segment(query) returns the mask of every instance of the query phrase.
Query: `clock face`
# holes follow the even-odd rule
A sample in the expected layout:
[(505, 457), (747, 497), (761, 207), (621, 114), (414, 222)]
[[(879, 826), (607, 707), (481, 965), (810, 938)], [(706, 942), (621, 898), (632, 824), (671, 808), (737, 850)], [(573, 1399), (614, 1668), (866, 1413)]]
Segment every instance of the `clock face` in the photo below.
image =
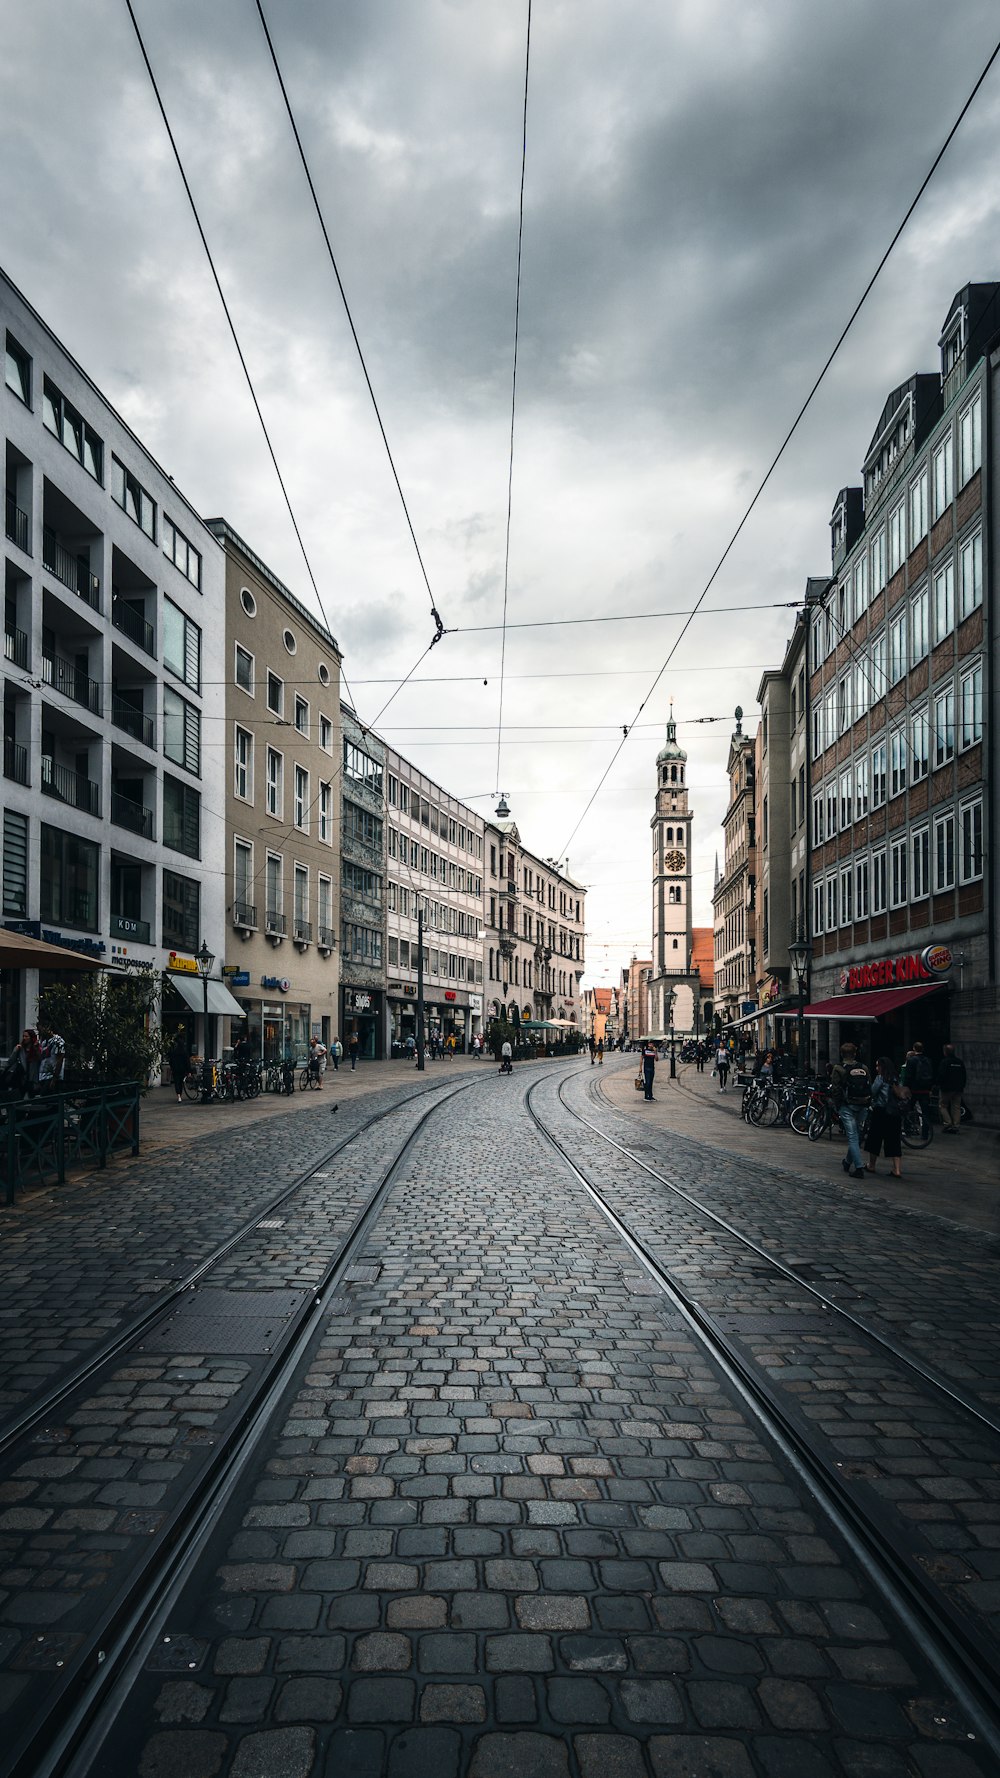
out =
[(668, 851), (665, 856), (665, 865), (668, 870), (675, 873), (683, 871), (685, 862), (684, 855), (681, 851), (674, 849)]

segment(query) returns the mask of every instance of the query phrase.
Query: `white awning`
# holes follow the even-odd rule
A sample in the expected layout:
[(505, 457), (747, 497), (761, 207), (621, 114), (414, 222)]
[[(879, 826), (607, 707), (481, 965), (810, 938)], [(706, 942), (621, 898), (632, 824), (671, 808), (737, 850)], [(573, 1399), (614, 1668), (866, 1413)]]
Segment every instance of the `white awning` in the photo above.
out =
[[(246, 1016), (244, 1010), (223, 983), (217, 980), (208, 979), (208, 1013), (242, 1019)], [(171, 972), (170, 979), (191, 1010), (197, 1013), (204, 1013), (204, 985), (200, 977)]]

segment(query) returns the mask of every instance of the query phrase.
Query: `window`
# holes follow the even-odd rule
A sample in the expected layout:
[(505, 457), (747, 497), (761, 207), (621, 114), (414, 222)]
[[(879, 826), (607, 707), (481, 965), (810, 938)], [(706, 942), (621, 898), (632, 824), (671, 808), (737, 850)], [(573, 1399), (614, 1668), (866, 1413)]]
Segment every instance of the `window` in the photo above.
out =
[(963, 487), (981, 466), (981, 399), (978, 393), (960, 418), (959, 427), (959, 486)]
[(265, 874), (266, 902), (266, 927), (273, 930), (280, 930), (283, 905), (282, 857), (268, 852), (266, 859)]
[(853, 618), (856, 623), (867, 607), (867, 556), (863, 553), (855, 563), (853, 574), (854, 599), (853, 604)]
[(286, 650), (291, 655), (295, 655), (297, 648), (297, 644), (295, 636), (291, 630), (286, 628), (283, 633), (283, 644)]
[(826, 836), (824, 814), (824, 798), (822, 792), (814, 794), (812, 798), (812, 842), (814, 846), (822, 843)]
[(925, 467), (919, 474), (910, 489), (910, 550), (926, 535), (928, 527), (928, 475)]
[(886, 565), (885, 534), (883, 530), (873, 541), (871, 551), (871, 593), (874, 598), (886, 585)]
[(875, 702), (886, 694), (887, 687), (886, 648), (886, 637), (884, 631), (873, 639), (871, 650), (871, 671), (870, 678), (872, 698)]
[(868, 813), (869, 805), (869, 762), (867, 756), (863, 756), (855, 761), (855, 803), (856, 817), (859, 821)]
[(857, 662), (853, 674), (853, 694), (854, 706), (852, 716), (852, 721), (857, 721), (868, 711), (871, 687), (870, 682), (870, 674), (867, 664), (862, 660)]
[(320, 662), (317, 667), (317, 676), (321, 684), (325, 687), (329, 687), (331, 680), (331, 676), (329, 668), (325, 663)]
[(253, 852), (252, 845), (236, 838), (234, 846), (234, 917), (238, 924), (254, 924), (249, 917), (253, 900)]
[(26, 406), (31, 407), (31, 358), (18, 344), (12, 335), (7, 331), (5, 354), (5, 384)]
[(854, 918), (853, 909), (853, 886), (854, 878), (853, 867), (849, 865), (843, 868), (840, 873), (840, 925), (845, 926), (851, 924)]
[(164, 515), (162, 528), (163, 536), (163, 552), (196, 589), (201, 590), (201, 579), (202, 559), (200, 554), (168, 517)]
[(255, 597), (249, 588), (243, 587), (240, 591), (240, 599), (242, 607), (247, 616), (251, 618), (255, 617), (257, 609)]
[(840, 800), (839, 819), (840, 831), (844, 832), (853, 824), (853, 771), (849, 768), (840, 774)]
[[(344, 920), (342, 924), (342, 944), (345, 955), (355, 961), (375, 965), (380, 964), (382, 955), (382, 931), (367, 928)], [(440, 972), (436, 966), (438, 953), (430, 953), (430, 973), (436, 975)], [(417, 946), (415, 941), (412, 946), (412, 966), (417, 967)], [(405, 941), (400, 942), (400, 962), (404, 963), (403, 952)], [(428, 954), (425, 948), (425, 959)]]
[(195, 775), (200, 775), (200, 711), (169, 686), (164, 685), (163, 698), (163, 750), (164, 756)]
[(964, 750), (982, 740), (983, 730), (982, 703), (982, 665), (981, 660), (971, 671), (962, 677), (960, 687), (960, 749)]
[(165, 774), (163, 780), (163, 818), (162, 831), (164, 844), (193, 858), (200, 857), (200, 795), (194, 787)]
[(332, 945), (332, 881), (329, 876), (319, 875), (318, 880), (318, 904), (319, 944), (326, 944), (328, 940)]
[(925, 586), (912, 599), (910, 610), (911, 646), (910, 662), (911, 666), (926, 657), (929, 648), (928, 593)]
[(43, 423), (96, 481), (103, 485), (103, 443), (51, 381), (47, 376), (43, 380)]
[(901, 503), (891, 512), (889, 520), (889, 576), (893, 576), (902, 565), (906, 554), (905, 504)]
[(822, 727), (822, 706), (818, 705), (813, 707), (812, 716), (812, 740), (811, 756), (814, 761), (821, 755), (824, 747)]
[(960, 882), (965, 883), (981, 878), (983, 871), (982, 802), (980, 798), (963, 806), (960, 811), (961, 848), (960, 853)]
[(935, 820), (935, 891), (941, 891), (953, 888), (955, 881), (955, 817), (952, 812)]
[(934, 588), (935, 623), (935, 642), (939, 642), (951, 632), (954, 626), (955, 609), (954, 604), (954, 564), (949, 562), (935, 577)]
[(935, 451), (933, 459), (933, 517), (936, 522), (951, 503), (953, 496), (952, 456), (951, 432)]
[(905, 838), (892, 843), (890, 849), (890, 907), (895, 908), (906, 904), (907, 898), (907, 877), (908, 847)]
[(280, 819), (283, 815), (283, 755), (275, 749), (268, 747), (267, 752), (267, 776), (266, 799), (267, 813)]
[(826, 931), (833, 932), (839, 924), (839, 913), (838, 878), (836, 874), (832, 874), (826, 878)]
[[(319, 718), (319, 745), (324, 751), (331, 753), (333, 749), (333, 725), (331, 719), (321, 714)], [(392, 783), (397, 782), (392, 779)]]
[(945, 764), (954, 757), (955, 747), (955, 700), (953, 687), (949, 687), (945, 692), (935, 699), (934, 708), (934, 762), (936, 768)]
[(871, 910), (873, 915), (885, 913), (887, 905), (887, 861), (885, 848), (873, 852), (871, 862)]
[(253, 738), (250, 732), (238, 726), (235, 730), (235, 744), (234, 795), (241, 800), (253, 802)]
[(332, 786), (328, 781), (320, 784), (319, 831), (320, 842), (331, 843), (333, 838), (332, 827)]
[(873, 810), (883, 806), (886, 801), (887, 781), (887, 749), (885, 741), (877, 744), (873, 749), (871, 757), (871, 802)]
[(309, 703), (304, 699), (296, 695), (294, 709), (294, 720), (296, 730), (305, 736), (309, 735)]
[(925, 706), (913, 713), (911, 725), (911, 781), (915, 784), (928, 775), (929, 767), (930, 726), (927, 707)]
[(825, 930), (825, 885), (822, 881), (813, 884), (813, 935), (822, 935)]
[(251, 696), (255, 696), (254, 671), (254, 658), (252, 654), (240, 645), (235, 644), (235, 685)]
[(911, 857), (910, 898), (914, 901), (924, 899), (930, 894), (930, 841), (929, 828), (924, 826), (913, 831), (911, 838)]
[(838, 689), (837, 720), (837, 730), (839, 736), (847, 732), (853, 721), (851, 692), (852, 674), (848, 673), (843, 676), (839, 682)]
[(905, 733), (897, 730), (890, 737), (890, 798), (900, 794), (906, 789), (908, 752)]
[(309, 917), (309, 875), (307, 867), (298, 864), (294, 865), (293, 891), (293, 916), (295, 933), (304, 937), (309, 936), (307, 928)]
[(165, 597), (163, 607), (163, 665), (195, 692), (201, 692), (201, 630), (186, 614)]
[(267, 706), (270, 711), (280, 717), (283, 713), (283, 697), (284, 687), (283, 682), (274, 672), (268, 671), (267, 676)]
[(889, 683), (894, 686), (905, 674), (907, 669), (906, 648), (906, 613), (904, 611), (890, 623), (889, 636)]
[(349, 895), (363, 900), (375, 905), (381, 905), (383, 889), (383, 879), (379, 873), (346, 859), (342, 859), (342, 889)]
[(165, 869), (162, 878), (162, 943), (165, 948), (191, 953), (196, 951), (200, 942), (200, 917), (199, 886), (197, 882)]
[(838, 830), (838, 792), (836, 779), (832, 779), (826, 786), (825, 795), (825, 823), (827, 839), (834, 837)]
[(112, 455), (111, 493), (114, 500), (151, 540), (155, 540), (156, 505), (146, 490), (118, 458)]
[(855, 919), (860, 921), (869, 918), (869, 859), (865, 857), (856, 861), (855, 868)]
[(294, 771), (293, 821), (297, 828), (306, 830), (308, 826), (309, 784), (309, 773), (303, 768), (296, 764)]
[(982, 535), (979, 531), (962, 545), (960, 556), (960, 615), (963, 619), (982, 604)]
[(5, 808), (3, 816), (3, 886), (2, 913), (5, 918), (25, 918), (27, 913), (28, 818), (24, 815)]

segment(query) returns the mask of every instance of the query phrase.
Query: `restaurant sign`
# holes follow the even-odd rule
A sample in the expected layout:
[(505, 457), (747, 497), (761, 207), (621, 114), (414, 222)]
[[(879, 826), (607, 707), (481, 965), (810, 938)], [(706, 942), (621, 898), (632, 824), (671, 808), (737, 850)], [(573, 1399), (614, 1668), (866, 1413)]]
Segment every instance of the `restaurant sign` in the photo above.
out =
[(940, 944), (926, 946), (920, 953), (905, 954), (899, 957), (878, 959), (841, 970), (840, 984), (843, 991), (853, 992), (939, 980), (948, 974), (952, 966), (953, 956), (949, 948)]

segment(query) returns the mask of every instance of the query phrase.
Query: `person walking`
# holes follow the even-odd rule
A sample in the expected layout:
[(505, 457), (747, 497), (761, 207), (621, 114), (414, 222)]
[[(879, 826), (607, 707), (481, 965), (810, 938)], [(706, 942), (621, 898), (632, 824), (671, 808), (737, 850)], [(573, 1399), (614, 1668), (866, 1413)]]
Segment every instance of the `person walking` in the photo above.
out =
[(32, 1028), (26, 1027), (4, 1066), (2, 1077), (4, 1090), (11, 1095), (33, 1097), (37, 1088), (40, 1059), (40, 1048), (36, 1031)]
[(657, 1056), (656, 1046), (651, 1040), (647, 1040), (642, 1049), (642, 1072), (644, 1095), (644, 1100), (653, 1101), (653, 1093), (652, 1089), (656, 1066)]
[(591, 1066), (595, 1066), (596, 1052), (596, 1042), (593, 1033), (591, 1033), (588, 1040), (588, 1044), (590, 1055)]
[(876, 1062), (876, 1074), (871, 1085), (871, 1108), (866, 1139), (868, 1157), (866, 1171), (872, 1174), (876, 1173), (876, 1161), (881, 1150), (889, 1161), (892, 1178), (901, 1178), (901, 1154), (902, 1116), (907, 1090), (899, 1084), (891, 1058), (881, 1057)]
[(339, 1039), (335, 1039), (330, 1052), (335, 1072), (339, 1072), (339, 1063), (343, 1056), (343, 1045)]
[(724, 1045), (720, 1045), (716, 1058), (716, 1070), (720, 1085), (720, 1091), (726, 1091), (730, 1061), (728, 1049)]
[(599, 1065), (603, 1065), (604, 1053), (604, 1047), (603, 1040), (598, 1040), (597, 1049), (597, 1060)]
[(318, 1087), (322, 1088), (322, 1076), (325, 1068), (326, 1052), (325, 1047), (317, 1036), (313, 1035), (310, 1039), (308, 1064), (310, 1075), (316, 1082)]
[(360, 1044), (358, 1032), (355, 1028), (351, 1033), (349, 1039), (348, 1048), (351, 1066), (351, 1070), (355, 1071), (360, 1048)]
[(908, 1053), (902, 1076), (902, 1083), (909, 1091), (913, 1102), (918, 1108), (922, 1124), (926, 1127), (930, 1124), (930, 1095), (934, 1080), (933, 1065), (925, 1052), (923, 1043), (917, 1039)]
[(181, 1026), (174, 1034), (168, 1056), (168, 1061), (177, 1103), (183, 1103), (183, 1083), (190, 1070), (190, 1047), (186, 1029)]
[(938, 1071), (939, 1100), (943, 1134), (958, 1134), (962, 1112), (962, 1096), (967, 1080), (967, 1071), (965, 1065), (956, 1053), (953, 1043), (946, 1043)]
[(840, 1062), (833, 1067), (831, 1075), (831, 1091), (847, 1141), (847, 1154), (842, 1161), (842, 1168), (856, 1178), (865, 1177), (859, 1139), (858, 1116), (871, 1104), (871, 1079), (867, 1068), (859, 1059), (856, 1046), (848, 1042), (841, 1045)]
[(56, 1092), (64, 1077), (65, 1067), (65, 1043), (61, 1036), (55, 1033), (51, 1025), (47, 1023), (40, 1023), (38, 1029), (40, 1057), (38, 1071), (38, 1086), (40, 1094), (48, 1094)]

